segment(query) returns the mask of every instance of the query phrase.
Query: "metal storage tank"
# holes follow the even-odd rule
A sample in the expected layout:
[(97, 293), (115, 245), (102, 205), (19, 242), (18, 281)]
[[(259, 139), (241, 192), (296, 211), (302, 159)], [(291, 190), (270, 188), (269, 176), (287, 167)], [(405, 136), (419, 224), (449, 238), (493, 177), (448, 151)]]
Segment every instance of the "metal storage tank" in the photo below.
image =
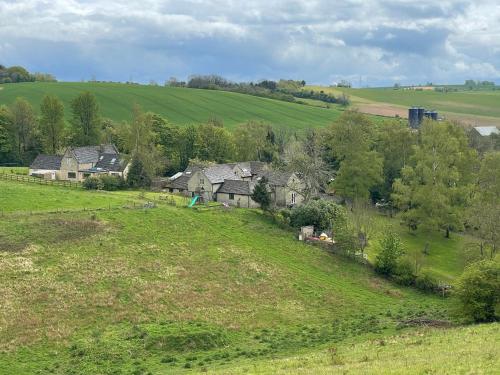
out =
[(413, 108), (409, 108), (409, 115), (408, 113), (409, 124), (410, 128), (414, 129), (418, 129), (419, 127), (418, 112), (418, 108), (416, 107), (411, 107)]
[(430, 113), (431, 119), (437, 121), (438, 119), (438, 112), (433, 110), (434, 111), (430, 111)]
[(418, 107), (418, 126), (419, 128), (422, 123), (424, 118), (425, 112), (425, 108), (421, 107)]

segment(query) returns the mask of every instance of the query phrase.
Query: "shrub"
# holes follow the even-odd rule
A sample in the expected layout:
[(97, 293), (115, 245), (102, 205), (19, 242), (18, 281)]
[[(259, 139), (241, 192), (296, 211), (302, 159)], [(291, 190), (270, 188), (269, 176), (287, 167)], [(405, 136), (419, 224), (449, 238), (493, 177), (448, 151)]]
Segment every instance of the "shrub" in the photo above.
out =
[(149, 187), (151, 184), (151, 179), (142, 162), (140, 158), (134, 155), (127, 177), (127, 184), (131, 187), (136, 188), (145, 187)]
[(90, 190), (99, 190), (103, 188), (101, 180), (97, 177), (90, 176), (85, 179), (82, 185), (85, 189)]
[(418, 275), (415, 280), (415, 286), (419, 289), (426, 292), (432, 292), (436, 290), (437, 290), (438, 286), (437, 281), (427, 272), (424, 271)]
[(499, 304), (500, 306), (500, 264), (493, 260), (483, 260), (472, 264), (467, 267), (457, 282), (455, 292), (460, 304), (460, 309), (466, 321), (483, 322), (498, 320), (500, 317)]
[(413, 265), (409, 261), (405, 259), (405, 260), (398, 262), (394, 270), (394, 274), (393, 275), (395, 282), (401, 285), (408, 286), (413, 285), (415, 281), (416, 277), (413, 273)]
[(265, 210), (269, 209), (271, 202), (271, 197), (267, 187), (267, 179), (263, 176), (256, 185), (254, 189), (253, 193), (251, 197), (255, 202), (259, 203), (262, 209)]
[(125, 186), (124, 180), (121, 177), (108, 175), (103, 175), (99, 177), (99, 178), (102, 184), (102, 188), (103, 190), (112, 191), (123, 189)]
[(404, 251), (403, 245), (401, 239), (395, 232), (391, 230), (387, 230), (381, 240), (379, 245), (380, 249), (375, 261), (375, 270), (382, 275), (389, 276), (393, 275), (395, 271), (398, 264), (398, 259), (403, 255)]
[(313, 200), (301, 206), (293, 208), (290, 215), (290, 224), (294, 227), (298, 228), (303, 226), (314, 225), (315, 229), (321, 231), (327, 231), (332, 229), (336, 221), (339, 220), (345, 221), (346, 214), (345, 212), (345, 208), (333, 202), (324, 200)]

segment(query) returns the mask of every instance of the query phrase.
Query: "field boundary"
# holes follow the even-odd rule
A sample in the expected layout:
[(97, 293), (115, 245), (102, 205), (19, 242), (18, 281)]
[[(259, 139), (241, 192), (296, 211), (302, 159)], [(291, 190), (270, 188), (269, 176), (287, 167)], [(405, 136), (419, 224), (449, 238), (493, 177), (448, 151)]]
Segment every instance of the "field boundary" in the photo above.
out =
[(76, 188), (80, 188), (82, 187), (81, 183), (77, 182), (70, 181), (56, 180), (48, 180), (27, 175), (23, 175), (7, 173), (0, 171), (0, 179), (11, 181), (26, 182), (41, 185), (46, 185), (63, 187)]

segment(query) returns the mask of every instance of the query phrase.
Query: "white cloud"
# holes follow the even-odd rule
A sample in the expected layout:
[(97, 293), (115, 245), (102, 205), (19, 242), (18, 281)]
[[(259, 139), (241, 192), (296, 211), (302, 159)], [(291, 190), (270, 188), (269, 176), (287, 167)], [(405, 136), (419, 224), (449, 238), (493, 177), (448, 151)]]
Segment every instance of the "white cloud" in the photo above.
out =
[[(122, 0), (0, 0), (0, 63), (23, 64), (34, 70), (48, 69), (63, 79), (80, 79), (94, 74), (100, 79), (128, 80), (131, 75), (143, 81), (164, 79), (171, 75), (186, 76), (192, 73), (216, 73), (240, 79), (277, 78), (283, 77), (302, 78), (312, 82), (328, 83), (337, 77), (363, 77), (363, 81), (373, 84), (390, 83), (394, 81), (421, 82), (459, 81), (469, 78), (500, 79), (500, 5), (494, 0), (419, 0), (349, 0), (334, 2), (327, 0), (250, 0), (245, 2), (234, 0)], [(6, 48), (5, 41), (17, 48)]]

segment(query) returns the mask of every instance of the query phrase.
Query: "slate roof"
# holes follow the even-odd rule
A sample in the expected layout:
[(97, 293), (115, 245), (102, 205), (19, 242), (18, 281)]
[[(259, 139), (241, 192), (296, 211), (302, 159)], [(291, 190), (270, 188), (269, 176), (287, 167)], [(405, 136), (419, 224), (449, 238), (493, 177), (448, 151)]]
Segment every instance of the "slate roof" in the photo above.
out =
[(226, 180), (218, 190), (217, 193), (222, 193), (242, 195), (252, 195), (254, 185), (250, 181), (236, 180)]
[(482, 136), (489, 136), (493, 134), (500, 134), (500, 132), (498, 128), (494, 126), (484, 126), (480, 127), (474, 127), (475, 130)]
[(251, 177), (255, 175), (261, 175), (265, 169), (266, 167), (266, 163), (257, 161), (251, 161), (247, 162), (240, 162), (236, 164), (243, 172), (243, 177)]
[(167, 185), (168, 188), (183, 190), (188, 190), (188, 182), (192, 175), (188, 175), (184, 174), (183, 175), (169, 182)]
[(115, 172), (121, 172), (125, 169), (126, 165), (125, 161), (119, 156), (121, 155), (104, 153), (100, 155), (96, 164), (95, 167), (104, 169), (108, 171)]
[(228, 164), (218, 164), (203, 169), (203, 172), (212, 184), (222, 183), (226, 180), (235, 180), (239, 178), (237, 177), (233, 171), (234, 163), (232, 166)]
[(97, 163), (101, 154), (110, 154), (118, 155), (118, 151), (114, 145), (108, 145), (89, 146), (77, 147), (72, 148), (71, 150), (75, 157), (79, 163)]
[(293, 174), (293, 172), (274, 171), (270, 171), (263, 174), (263, 176), (268, 180), (268, 184), (274, 186), (287, 186), (289, 180)]
[(31, 169), (57, 170), (60, 170), (62, 158), (62, 156), (56, 155), (49, 155), (39, 154), (35, 159), (30, 166)]

